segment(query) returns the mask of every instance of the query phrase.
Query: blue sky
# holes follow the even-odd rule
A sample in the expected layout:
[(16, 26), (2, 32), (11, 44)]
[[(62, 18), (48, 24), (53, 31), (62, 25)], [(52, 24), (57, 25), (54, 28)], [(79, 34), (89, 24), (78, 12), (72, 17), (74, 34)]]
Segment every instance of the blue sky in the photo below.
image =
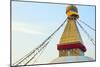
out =
[[(13, 62), (17, 61), (18, 59), (22, 57), (37, 46), (43, 42), (43, 40), (49, 36), (53, 31), (59, 27), (59, 26), (65, 19), (67, 17), (65, 13), (67, 5), (55, 4), (41, 3), (25, 2), (19, 2), (13, 1), (12, 4), (12, 58)], [(56, 34), (52, 39), (51, 41), (45, 50), (45, 51), (42, 55), (37, 62), (38, 63), (48, 63), (57, 57), (58, 57), (58, 52), (56, 47), (59, 42), (59, 40), (63, 31), (65, 24)], [(80, 19), (84, 21), (89, 25), (94, 28), (95, 28), (95, 8), (94, 6), (90, 6), (76, 5), (79, 11)], [(81, 34), (85, 47), (86, 45), (87, 51), (85, 54), (85, 55), (90, 57), (95, 58), (95, 46), (92, 44), (91, 43), (82, 30), (78, 27)], [(80, 22), (80, 23), (88, 32), (92, 37), (95, 41), (95, 32), (90, 30), (89, 28), (84, 25)]]

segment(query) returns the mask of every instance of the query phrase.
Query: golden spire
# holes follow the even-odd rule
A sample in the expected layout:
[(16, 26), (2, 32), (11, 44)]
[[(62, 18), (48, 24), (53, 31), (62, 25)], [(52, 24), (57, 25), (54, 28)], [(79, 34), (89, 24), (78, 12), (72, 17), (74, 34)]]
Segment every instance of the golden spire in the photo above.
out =
[(63, 33), (61, 37), (60, 41), (61, 45), (63, 43), (70, 43), (81, 42), (81, 39), (80, 34), (76, 25), (76, 22), (73, 20), (68, 20), (68, 21), (67, 25), (66, 25)]
[(66, 26), (65, 27), (64, 31), (60, 39), (60, 41), (58, 45), (57, 46), (57, 47), (59, 51), (59, 55), (60, 57), (65, 56), (75, 56), (84, 55), (83, 51), (84, 53), (86, 50), (85, 46), (83, 45), (81, 37), (78, 29), (76, 23), (76, 21), (79, 17), (77, 8), (75, 6), (71, 5), (72, 6), (68, 6), (66, 10), (66, 14), (68, 17), (68, 21), (66, 22), (68, 22)]

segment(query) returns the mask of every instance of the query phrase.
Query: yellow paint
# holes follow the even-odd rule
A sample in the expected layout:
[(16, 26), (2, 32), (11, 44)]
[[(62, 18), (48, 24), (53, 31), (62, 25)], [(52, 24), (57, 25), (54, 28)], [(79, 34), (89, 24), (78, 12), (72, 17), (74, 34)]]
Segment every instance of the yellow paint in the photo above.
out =
[(67, 16), (77, 15), (78, 17), (78, 13), (74, 11), (69, 11), (65, 14), (67, 14)]
[(63, 33), (60, 39), (60, 44), (66, 43), (70, 43), (81, 42), (81, 38), (79, 32), (77, 28), (76, 23), (74, 20), (68, 20), (68, 21), (67, 25), (66, 25)]

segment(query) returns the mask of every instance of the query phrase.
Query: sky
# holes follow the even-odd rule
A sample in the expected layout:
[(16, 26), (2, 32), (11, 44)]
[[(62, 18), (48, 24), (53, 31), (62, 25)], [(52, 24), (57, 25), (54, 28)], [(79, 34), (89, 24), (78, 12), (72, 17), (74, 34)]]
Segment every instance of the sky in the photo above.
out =
[[(43, 42), (49, 35), (59, 27), (66, 18), (67, 17), (65, 13), (67, 5), (61, 4), (55, 4), (41, 3), (27, 2), (23, 2), (13, 1), (12, 4), (12, 60), (13, 64), (15, 62), (22, 57), (28, 53)], [(59, 40), (64, 29), (65, 25), (53, 36), (53, 37), (51, 41), (48, 45), (46, 49), (45, 49), (43, 53), (37, 61), (37, 63), (49, 63), (54, 59), (58, 57), (57, 43), (58, 44), (59, 44)], [(76, 5), (78, 9), (80, 18), (78, 18), (82, 20), (86, 23), (95, 29), (95, 8), (96, 7), (92, 6)], [(78, 26), (80, 33), (82, 37), (83, 42), (87, 49), (87, 53), (86, 51), (85, 56), (91, 57), (91, 58), (95, 59), (95, 47), (90, 41), (86, 35), (84, 33), (82, 29)], [(90, 29), (80, 22), (80, 24), (84, 27), (94, 40), (95, 40), (95, 32)]]

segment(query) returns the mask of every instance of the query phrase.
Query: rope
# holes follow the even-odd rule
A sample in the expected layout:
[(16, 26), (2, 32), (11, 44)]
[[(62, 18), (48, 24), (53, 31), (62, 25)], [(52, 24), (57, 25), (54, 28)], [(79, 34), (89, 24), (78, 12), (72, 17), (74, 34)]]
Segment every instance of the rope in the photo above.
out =
[(84, 22), (85, 21), (79, 20), (81, 22), (87, 26), (89, 28), (94, 31), (96, 31), (96, 30)]
[[(65, 23), (67, 19), (67, 17), (62, 24), (49, 36), (42, 44), (43, 44), (47, 41), (59, 30)], [(27, 65), (35, 56), (36, 55), (38, 54), (36, 53), (25, 65)]]
[(13, 65), (17, 65), (21, 63), (30, 56), (37, 50), (35, 49), (39, 49), (37, 48), (36, 48), (30, 52), (26, 55), (16, 62), (17, 63)]
[(33, 50), (20, 59), (15, 63), (13, 64), (16, 65), (17, 65), (21, 63), (28, 57), (31, 55), (33, 55), (31, 54), (35, 52), (35, 50)]
[[(46, 48), (47, 45), (45, 45), (45, 46), (39, 55), (34, 61), (33, 63), (35, 63), (39, 58), (42, 54)], [(48, 44), (50, 41), (47, 42), (47, 43)]]
[(33, 63), (37, 63), (36, 62), (43, 53), (45, 49), (43, 49), (40, 54), (34, 61)]
[[(34, 50), (28, 53), (28, 54), (21, 58), (20, 60), (18, 60), (16, 63), (17, 63), (16, 65), (17, 65), (23, 62), (24, 60), (31, 56), (32, 54), (35, 53), (35, 52), (37, 49), (41, 48), (65, 23), (66, 22), (67, 18), (64, 21), (49, 37), (44, 40), (41, 45), (39, 45), (38, 47), (34, 49)], [(28, 62), (26, 63), (27, 64)], [(37, 54), (36, 54), (37, 55)], [(34, 58), (34, 57), (33, 57)], [(30, 60), (31, 60), (31, 59)], [(15, 65), (15, 64), (14, 65)]]
[(86, 34), (92, 43), (94, 45), (96, 44), (92, 41), (94, 41), (92, 37), (91, 39), (91, 37), (88, 33), (81, 25), (78, 21), (77, 22), (80, 27), (84, 32), (85, 34), (86, 32)]
[(44, 48), (48, 45), (49, 41), (44, 45), (46, 46), (42, 46), (44, 47), (38, 51), (30, 60), (25, 63), (26, 66), (29, 62), (31, 62), (34, 57)]

